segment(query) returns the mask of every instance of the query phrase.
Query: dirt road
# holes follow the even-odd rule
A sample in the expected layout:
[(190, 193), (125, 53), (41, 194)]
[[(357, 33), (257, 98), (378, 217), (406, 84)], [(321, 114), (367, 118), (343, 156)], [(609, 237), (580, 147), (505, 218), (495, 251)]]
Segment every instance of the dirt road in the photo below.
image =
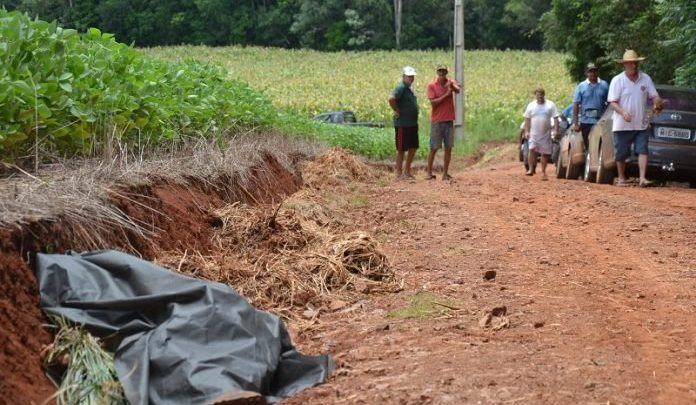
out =
[[(404, 291), (389, 295), (374, 295), (354, 306), (321, 315), (316, 330), (295, 338), (301, 349), (310, 353), (331, 352), (340, 366), (328, 383), (304, 392), (283, 404), (450, 404), (475, 403), (566, 404), (696, 404), (696, 216), (696, 191), (683, 188), (623, 188), (572, 181), (523, 176), (521, 164), (511, 162), (454, 172), (455, 181), (423, 180), (423, 173), (417, 181), (360, 186), (367, 203), (352, 213), (356, 221), (380, 238), (397, 272), (406, 279)], [(403, 309), (418, 310), (428, 306), (435, 311), (426, 317), (408, 318)]]

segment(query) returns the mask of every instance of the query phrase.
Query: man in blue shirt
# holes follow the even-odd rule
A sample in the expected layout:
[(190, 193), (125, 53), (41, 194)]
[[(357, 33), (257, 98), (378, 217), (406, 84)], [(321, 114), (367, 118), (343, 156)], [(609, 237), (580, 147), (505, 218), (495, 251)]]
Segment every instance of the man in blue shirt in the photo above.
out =
[(598, 67), (593, 63), (588, 63), (586, 70), (587, 79), (577, 85), (573, 99), (573, 117), (574, 129), (576, 132), (581, 131), (586, 150), (588, 147), (588, 136), (591, 129), (598, 121), (607, 107), (608, 83), (598, 77)]

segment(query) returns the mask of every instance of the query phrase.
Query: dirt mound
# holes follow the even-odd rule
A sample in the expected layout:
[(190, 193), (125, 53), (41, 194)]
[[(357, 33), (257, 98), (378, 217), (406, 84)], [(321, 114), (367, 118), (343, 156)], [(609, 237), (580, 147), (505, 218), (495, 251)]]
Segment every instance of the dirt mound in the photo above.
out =
[(374, 173), (366, 163), (365, 160), (342, 149), (336, 148), (330, 150), (323, 154), (314, 161), (307, 162), (301, 166), (305, 185), (312, 188), (332, 187), (343, 186), (351, 182), (360, 181), (365, 181), (374, 176)]
[(0, 352), (0, 398), (8, 404), (31, 403), (43, 403), (54, 391), (54, 387), (43, 375), (40, 358), (41, 347), (52, 342), (43, 325), (46, 321), (40, 309), (36, 277), (25, 260), (29, 252), (63, 252), (67, 250), (78, 251), (109, 248), (131, 252), (152, 260), (155, 252), (179, 249), (206, 253), (216, 248), (213, 244), (214, 226), (207, 214), (209, 210), (234, 202), (255, 203), (267, 203), (280, 200), (299, 188), (301, 181), (296, 172), (289, 170), (270, 154), (263, 154), (259, 162), (245, 173), (246, 181), (233, 175), (222, 175), (204, 181), (198, 177), (169, 179), (162, 175), (153, 177), (147, 182), (132, 186), (121, 186), (110, 189), (103, 204), (107, 204), (129, 220), (127, 224), (110, 221), (109, 217), (81, 218), (75, 215), (49, 217), (42, 219), (25, 219), (22, 223), (0, 226), (0, 282), (4, 286), (0, 292), (0, 341), (7, 342)]
[(316, 173), (327, 167), (348, 162), (356, 163), (348, 175), (342, 170), (328, 171), (328, 175), (314, 178), (312, 182), (313, 188), (306, 188), (274, 206), (252, 205), (236, 203), (211, 211), (210, 215), (219, 228), (214, 237), (216, 249), (209, 256), (181, 250), (159, 253), (157, 261), (187, 274), (228, 284), (250, 299), (255, 306), (272, 311), (288, 318), (299, 319), (307, 307), (326, 311), (334, 300), (353, 302), (363, 293), (371, 291), (395, 291), (401, 288), (400, 280), (396, 276), (386, 256), (372, 237), (364, 231), (355, 231), (355, 225), (344, 219), (340, 208), (330, 206), (316, 189), (327, 189), (326, 185), (354, 179), (354, 175), (369, 176), (367, 169), (343, 152), (333, 151), (304, 166), (311, 173)]
[[(5, 288), (0, 293), (0, 338), (8, 343), (0, 354), (0, 396), (9, 403), (41, 403), (55, 391), (43, 374), (40, 359), (41, 349), (52, 341), (43, 326), (46, 321), (38, 306), (37, 281), (25, 259), (28, 252), (40, 251), (49, 252), (80, 251), (108, 248), (126, 251), (157, 261), (186, 274), (230, 284), (258, 306), (295, 319), (311, 308), (310, 319), (336, 302), (352, 302), (365, 292), (402, 288), (386, 257), (373, 238), (364, 232), (355, 231), (351, 221), (343, 218), (339, 205), (327, 201), (321, 190), (342, 189), (349, 184), (371, 178), (370, 168), (361, 160), (342, 150), (332, 150), (313, 161), (304, 163), (290, 157), (283, 163), (274, 155), (264, 152), (246, 172), (234, 174), (222, 173), (206, 180), (198, 176), (156, 174), (129, 184), (114, 185), (99, 197), (101, 201), (90, 202), (96, 214), (80, 218), (72, 208), (61, 210), (66, 214), (34, 220), (25, 218), (20, 222), (0, 228), (0, 281)], [(302, 163), (306, 187), (297, 192), (303, 181), (299, 170), (288, 170), (287, 161)], [(86, 192), (77, 196), (84, 201)], [(61, 192), (55, 186), (51, 193)]]

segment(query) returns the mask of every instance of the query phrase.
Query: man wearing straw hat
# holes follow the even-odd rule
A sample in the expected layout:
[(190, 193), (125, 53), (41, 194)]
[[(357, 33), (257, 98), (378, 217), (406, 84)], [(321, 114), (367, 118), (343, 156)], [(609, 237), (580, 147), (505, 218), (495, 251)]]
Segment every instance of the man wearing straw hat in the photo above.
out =
[(648, 99), (652, 100), (654, 112), (662, 111), (663, 102), (656, 90), (653, 82), (649, 75), (639, 71), (639, 62), (646, 59), (630, 49), (625, 51), (622, 58), (616, 62), (623, 64), (624, 71), (613, 78), (609, 87), (608, 100), (613, 111), (613, 126), (615, 159), (618, 172), (617, 186), (624, 186), (628, 184), (626, 176), (626, 161), (630, 156), (631, 144), (634, 144), (635, 151), (638, 155), (639, 175), (639, 184), (642, 188), (652, 184), (646, 177), (648, 158), (648, 134), (647, 129), (650, 119), (647, 113), (647, 103)]

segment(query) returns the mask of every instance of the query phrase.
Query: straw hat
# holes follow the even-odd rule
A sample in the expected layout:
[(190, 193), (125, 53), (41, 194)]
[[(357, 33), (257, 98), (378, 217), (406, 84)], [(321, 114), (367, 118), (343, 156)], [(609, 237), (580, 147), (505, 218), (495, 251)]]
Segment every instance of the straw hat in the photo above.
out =
[(628, 49), (624, 52), (624, 53), (622, 58), (617, 60), (617, 63), (636, 62), (642, 61), (646, 59), (645, 57), (639, 57), (639, 55), (634, 50)]

